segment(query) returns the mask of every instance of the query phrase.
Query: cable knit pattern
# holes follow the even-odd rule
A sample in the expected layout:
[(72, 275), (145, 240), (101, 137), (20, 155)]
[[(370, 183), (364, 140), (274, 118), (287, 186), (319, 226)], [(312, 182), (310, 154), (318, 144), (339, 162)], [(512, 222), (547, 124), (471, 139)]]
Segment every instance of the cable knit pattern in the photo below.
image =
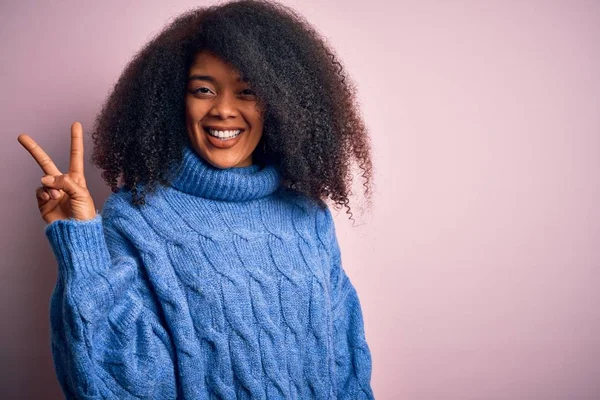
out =
[(322, 210), (307, 198), (281, 186), (281, 176), (274, 166), (218, 169), (204, 161), (189, 147), (185, 147), (183, 161), (171, 186), (163, 187), (147, 198), (147, 204), (138, 210), (130, 204), (130, 194), (123, 190), (109, 196), (100, 215), (90, 221), (60, 220), (47, 225), (45, 231), (58, 262), (58, 278), (50, 302), (51, 344), (57, 377), (67, 399), (372, 399), (371, 379), (371, 357), (365, 336), (361, 308), (357, 293), (344, 270), (330, 209)]

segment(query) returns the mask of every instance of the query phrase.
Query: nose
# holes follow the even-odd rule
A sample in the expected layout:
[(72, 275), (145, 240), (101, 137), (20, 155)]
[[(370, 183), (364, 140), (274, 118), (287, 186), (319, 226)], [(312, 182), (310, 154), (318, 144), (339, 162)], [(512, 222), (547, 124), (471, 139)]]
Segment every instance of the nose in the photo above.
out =
[(223, 119), (234, 117), (238, 115), (238, 111), (236, 106), (236, 102), (235, 95), (231, 93), (226, 92), (218, 96), (209, 113), (212, 116), (218, 116)]

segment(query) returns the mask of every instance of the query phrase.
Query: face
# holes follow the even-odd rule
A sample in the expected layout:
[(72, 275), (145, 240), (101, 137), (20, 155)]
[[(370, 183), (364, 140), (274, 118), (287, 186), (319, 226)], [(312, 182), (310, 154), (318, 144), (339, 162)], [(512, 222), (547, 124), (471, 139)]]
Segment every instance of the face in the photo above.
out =
[(243, 167), (252, 165), (252, 154), (262, 136), (263, 124), (263, 114), (257, 97), (246, 82), (239, 80), (238, 72), (219, 58), (208, 52), (202, 51), (197, 54), (189, 71), (186, 98), (186, 122), (188, 134), (192, 145), (197, 154), (217, 168)]

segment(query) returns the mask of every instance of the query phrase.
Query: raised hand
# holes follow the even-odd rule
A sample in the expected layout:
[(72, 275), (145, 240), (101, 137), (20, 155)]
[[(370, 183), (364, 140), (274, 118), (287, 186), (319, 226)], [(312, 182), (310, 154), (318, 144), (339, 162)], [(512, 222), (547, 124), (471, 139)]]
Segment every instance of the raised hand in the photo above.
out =
[(32, 138), (25, 134), (20, 134), (17, 138), (19, 142), (33, 157), (45, 174), (41, 180), (43, 186), (36, 188), (36, 196), (40, 213), (45, 222), (49, 224), (54, 221), (68, 219), (87, 220), (95, 218), (96, 210), (93, 200), (87, 188), (84, 175), (84, 149), (83, 130), (80, 122), (74, 122), (71, 127), (71, 146), (69, 172), (65, 174), (61, 173), (51, 159), (44, 151)]

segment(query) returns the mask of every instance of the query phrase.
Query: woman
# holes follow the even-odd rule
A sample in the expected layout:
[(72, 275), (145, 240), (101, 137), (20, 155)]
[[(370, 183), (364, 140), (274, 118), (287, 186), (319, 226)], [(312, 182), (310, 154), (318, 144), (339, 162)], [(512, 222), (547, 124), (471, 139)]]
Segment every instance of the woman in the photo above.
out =
[(361, 308), (357, 293), (343, 269), (334, 223), (324, 199), (331, 198), (336, 206), (348, 205), (351, 160), (356, 159), (363, 171), (367, 196), (372, 173), (368, 135), (357, 110), (354, 91), (331, 50), (309, 24), (290, 9), (272, 2), (244, 0), (189, 11), (181, 15), (143, 48), (128, 65), (98, 115), (95, 128), (93, 161), (113, 191), (98, 214), (85, 182), (82, 126), (75, 122), (71, 128), (71, 159), (68, 173), (62, 173), (33, 139), (23, 133), (18, 139), (46, 173), (36, 194), (46, 233), (58, 262), (58, 280), (51, 299), (51, 342), (57, 377), (67, 398), (162, 399), (256, 398), (277, 399), (340, 398), (371, 399), (371, 355), (365, 338)]

